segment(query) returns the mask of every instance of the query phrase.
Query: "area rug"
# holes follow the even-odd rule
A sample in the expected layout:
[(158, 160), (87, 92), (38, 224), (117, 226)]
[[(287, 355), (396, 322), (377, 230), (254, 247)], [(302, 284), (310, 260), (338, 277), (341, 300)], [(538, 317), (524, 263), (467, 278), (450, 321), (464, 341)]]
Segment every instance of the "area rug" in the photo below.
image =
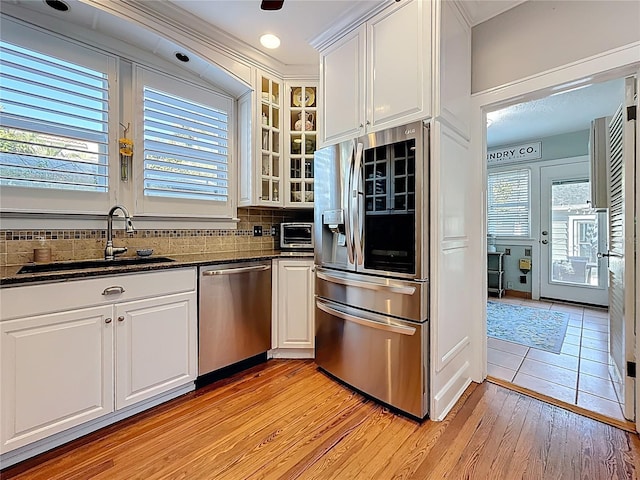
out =
[(499, 302), (487, 301), (487, 335), (495, 338), (505, 340), (555, 353), (560, 353), (566, 332), (569, 319), (569, 314), (561, 312), (539, 309)]

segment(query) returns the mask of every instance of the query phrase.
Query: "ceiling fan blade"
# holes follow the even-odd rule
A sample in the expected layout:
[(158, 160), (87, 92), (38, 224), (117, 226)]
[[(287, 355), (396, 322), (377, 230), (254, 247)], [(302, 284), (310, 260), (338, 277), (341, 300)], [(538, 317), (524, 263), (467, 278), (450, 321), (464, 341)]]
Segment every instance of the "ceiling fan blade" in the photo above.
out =
[(285, 0), (262, 0), (261, 5), (261, 9), (264, 10), (278, 10), (282, 8), (284, 1)]

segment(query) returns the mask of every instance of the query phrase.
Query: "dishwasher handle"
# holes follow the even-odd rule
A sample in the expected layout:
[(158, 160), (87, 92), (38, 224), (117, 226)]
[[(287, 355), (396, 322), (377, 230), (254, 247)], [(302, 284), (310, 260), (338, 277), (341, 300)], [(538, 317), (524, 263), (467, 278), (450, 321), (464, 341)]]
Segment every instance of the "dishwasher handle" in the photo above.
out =
[(271, 269), (271, 265), (256, 265), (258, 266), (253, 266), (233, 268), (216, 270), (209, 270), (202, 272), (202, 275), (205, 276), (224, 275), (237, 274), (245, 273), (257, 271), (265, 271)]

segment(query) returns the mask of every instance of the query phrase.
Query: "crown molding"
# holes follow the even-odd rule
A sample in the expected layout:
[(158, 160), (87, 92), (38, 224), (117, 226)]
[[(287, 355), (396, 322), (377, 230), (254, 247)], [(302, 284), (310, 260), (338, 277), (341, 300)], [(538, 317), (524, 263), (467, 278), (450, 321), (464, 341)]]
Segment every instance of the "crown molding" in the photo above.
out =
[(379, 4), (372, 9), (371, 2), (361, 2), (357, 3), (327, 30), (315, 37), (311, 38), (309, 42), (311, 46), (320, 51), (327, 47), (339, 38), (353, 30), (375, 15), (389, 6), (402, 0), (375, 0)]

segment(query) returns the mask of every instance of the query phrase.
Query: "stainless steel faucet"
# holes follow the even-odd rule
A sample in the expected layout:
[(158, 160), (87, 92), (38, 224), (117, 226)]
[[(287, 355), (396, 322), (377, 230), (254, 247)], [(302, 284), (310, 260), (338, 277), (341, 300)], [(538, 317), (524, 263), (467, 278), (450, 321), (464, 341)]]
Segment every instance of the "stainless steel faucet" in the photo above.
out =
[(125, 253), (128, 249), (125, 247), (113, 247), (113, 230), (112, 226), (113, 220), (113, 215), (116, 210), (120, 209), (124, 215), (125, 219), (125, 229), (126, 233), (132, 233), (135, 231), (133, 225), (131, 217), (127, 209), (124, 206), (118, 205), (113, 206), (108, 213), (107, 226), (107, 241), (105, 249), (105, 260), (113, 260), (117, 254), (118, 255)]

